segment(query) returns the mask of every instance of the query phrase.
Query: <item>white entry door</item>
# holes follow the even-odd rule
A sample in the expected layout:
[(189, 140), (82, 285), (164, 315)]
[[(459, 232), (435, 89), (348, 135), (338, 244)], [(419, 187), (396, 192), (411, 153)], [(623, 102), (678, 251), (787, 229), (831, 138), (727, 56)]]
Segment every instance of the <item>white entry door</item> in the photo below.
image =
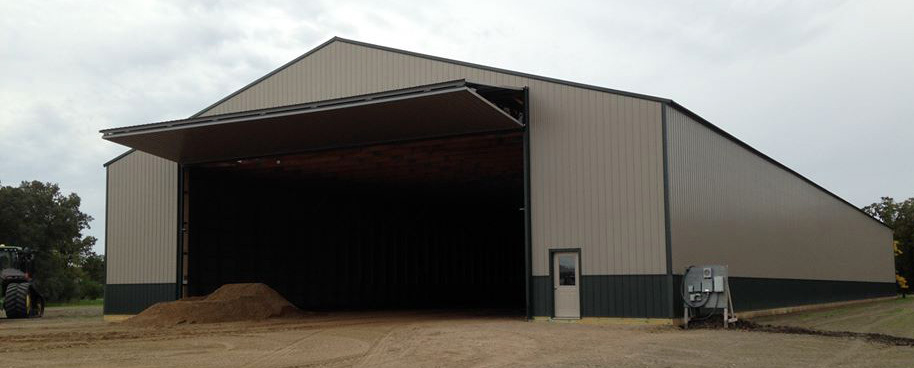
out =
[(579, 259), (577, 252), (557, 252), (553, 254), (554, 314), (556, 318), (580, 318), (580, 309), (579, 286), (580, 282)]

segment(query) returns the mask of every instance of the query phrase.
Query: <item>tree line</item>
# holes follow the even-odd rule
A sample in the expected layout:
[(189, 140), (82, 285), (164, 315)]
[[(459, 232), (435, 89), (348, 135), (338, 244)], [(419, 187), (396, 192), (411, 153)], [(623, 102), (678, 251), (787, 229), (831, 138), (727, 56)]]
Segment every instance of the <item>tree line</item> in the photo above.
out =
[(896, 279), (899, 290), (906, 293), (910, 286), (910, 282), (914, 281), (914, 197), (897, 203), (892, 197), (882, 197), (880, 201), (864, 207), (863, 210), (870, 215), (880, 220), (893, 229), (893, 234), (895, 258)]
[(64, 195), (57, 184), (31, 181), (22, 183), (17, 187), (0, 185), (0, 244), (29, 248), (34, 251), (34, 284), (48, 301), (59, 302), (80, 299), (97, 299), (103, 296), (105, 277), (104, 256), (96, 254), (92, 249), (96, 242), (96, 237), (82, 235), (94, 218), (80, 211), (81, 199), (76, 193)]

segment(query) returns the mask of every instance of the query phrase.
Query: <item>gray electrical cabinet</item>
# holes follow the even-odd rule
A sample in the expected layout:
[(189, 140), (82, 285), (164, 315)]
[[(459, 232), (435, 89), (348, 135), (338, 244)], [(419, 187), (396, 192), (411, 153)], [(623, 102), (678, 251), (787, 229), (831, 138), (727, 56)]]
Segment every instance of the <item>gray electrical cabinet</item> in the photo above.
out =
[(709, 318), (717, 313), (722, 311), (725, 328), (728, 324), (737, 320), (731, 316), (733, 309), (728, 280), (728, 270), (726, 265), (705, 265), (703, 266), (689, 266), (684, 273), (682, 283), (682, 294), (684, 310), (684, 323), (687, 328), (689, 320), (704, 313)]

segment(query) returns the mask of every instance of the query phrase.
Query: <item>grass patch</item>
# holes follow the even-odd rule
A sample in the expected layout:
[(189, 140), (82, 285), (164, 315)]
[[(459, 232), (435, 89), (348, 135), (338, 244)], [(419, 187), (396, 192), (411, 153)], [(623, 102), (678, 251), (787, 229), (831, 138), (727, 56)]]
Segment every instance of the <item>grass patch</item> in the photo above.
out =
[(70, 307), (93, 306), (103, 306), (103, 299), (93, 299), (89, 300), (81, 300), (66, 302), (48, 302), (46, 306), (49, 307)]
[(752, 321), (765, 325), (783, 327), (793, 327), (836, 332), (846, 332), (889, 335), (914, 340), (914, 297), (909, 296), (908, 298), (902, 298), (850, 305), (814, 311), (810, 311), (784, 315), (761, 317)]

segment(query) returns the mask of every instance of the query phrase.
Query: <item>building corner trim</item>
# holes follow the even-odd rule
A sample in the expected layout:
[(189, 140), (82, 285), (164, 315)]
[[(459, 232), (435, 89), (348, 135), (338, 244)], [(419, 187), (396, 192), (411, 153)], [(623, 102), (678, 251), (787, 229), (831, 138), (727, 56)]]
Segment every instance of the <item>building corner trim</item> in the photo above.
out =
[(667, 115), (668, 103), (661, 103), (661, 126), (663, 185), (664, 223), (666, 263), (666, 282), (667, 296), (669, 301), (667, 306), (669, 315), (672, 319), (675, 309), (675, 300), (673, 280), (671, 222), (670, 204), (669, 163), (668, 119)]
[(532, 247), (532, 216), (531, 208), (532, 203), (531, 180), (531, 157), (530, 111), (529, 85), (523, 88), (524, 107), (523, 118), (523, 126), (524, 184), (524, 210), (525, 244), (524, 252), (525, 260), (525, 312), (527, 321), (533, 319), (533, 296)]
[(177, 164), (177, 201), (176, 199), (177, 209), (176, 254), (176, 283), (175, 300), (182, 299), (183, 273), (183, 233), (184, 213), (183, 209), (184, 205), (184, 164)]
[[(108, 269), (110, 265), (108, 261), (108, 247), (110, 231), (109, 217), (110, 181), (110, 169), (108, 166), (104, 166), (105, 172), (105, 179), (106, 183), (105, 192), (105, 217), (104, 222), (105, 226), (104, 233), (105, 237), (104, 242), (104, 256), (105, 276), (103, 292), (103, 297), (107, 290), (108, 286), (108, 276), (109, 272)], [(105, 314), (108, 308), (104, 298), (103, 301), (103, 314)]]

